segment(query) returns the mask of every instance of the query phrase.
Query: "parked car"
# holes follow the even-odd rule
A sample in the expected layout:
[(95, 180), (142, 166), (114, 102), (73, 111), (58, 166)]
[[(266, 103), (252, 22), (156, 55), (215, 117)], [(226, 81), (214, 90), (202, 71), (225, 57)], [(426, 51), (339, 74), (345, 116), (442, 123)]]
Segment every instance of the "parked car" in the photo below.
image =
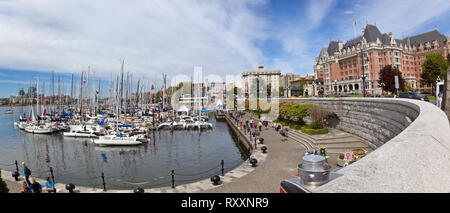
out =
[(421, 100), (429, 102), (429, 101), (428, 97), (416, 92), (402, 92), (401, 94), (400, 92), (399, 98), (405, 98), (412, 99)]

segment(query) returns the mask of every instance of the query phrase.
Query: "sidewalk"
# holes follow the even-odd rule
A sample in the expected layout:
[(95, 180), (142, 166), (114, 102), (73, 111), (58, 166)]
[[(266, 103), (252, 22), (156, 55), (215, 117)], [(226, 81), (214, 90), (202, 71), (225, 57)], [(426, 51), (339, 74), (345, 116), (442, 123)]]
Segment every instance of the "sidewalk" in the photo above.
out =
[[(265, 127), (262, 128), (261, 137), (265, 139), (264, 144), (267, 148), (268, 155), (263, 164), (259, 165), (259, 167), (252, 172), (235, 181), (219, 187), (204, 192), (207, 193), (279, 193), (280, 186), (280, 182), (284, 180), (293, 178), (297, 171), (298, 164), (301, 162), (302, 156), (306, 150), (304, 146), (296, 142), (290, 140), (281, 142), (281, 135), (269, 126), (267, 131)], [(250, 117), (246, 116), (245, 120), (242, 120), (244, 124)], [(262, 145), (258, 144), (258, 150)]]

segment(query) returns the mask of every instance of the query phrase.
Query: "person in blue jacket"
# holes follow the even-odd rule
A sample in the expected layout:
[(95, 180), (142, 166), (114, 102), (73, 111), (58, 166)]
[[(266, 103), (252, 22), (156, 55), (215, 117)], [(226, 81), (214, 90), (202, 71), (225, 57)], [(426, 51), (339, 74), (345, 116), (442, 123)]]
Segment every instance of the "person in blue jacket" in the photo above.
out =
[(45, 183), (46, 191), (49, 193), (56, 193), (56, 189), (53, 181), (51, 181), (50, 177), (47, 177), (47, 182)]
[(22, 162), (23, 173), (25, 177), (26, 181), (29, 187), (31, 184), (31, 182), (29, 180), (29, 176), (31, 175), (31, 171), (29, 169), (26, 165), (25, 162)]

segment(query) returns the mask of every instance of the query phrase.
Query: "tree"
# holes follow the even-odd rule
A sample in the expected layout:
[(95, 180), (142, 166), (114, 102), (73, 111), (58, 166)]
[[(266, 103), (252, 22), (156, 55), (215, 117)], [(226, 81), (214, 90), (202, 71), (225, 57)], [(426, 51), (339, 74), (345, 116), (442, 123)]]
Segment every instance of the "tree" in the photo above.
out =
[(404, 91), (404, 81), (402, 77), (402, 75), (400, 71), (397, 67), (391, 65), (387, 65), (382, 69), (380, 70), (378, 84), (384, 83), (383, 91), (388, 91), (394, 93), (396, 92), (395, 83), (395, 76), (398, 76), (399, 80), (399, 89), (400, 91)]
[(6, 183), (2, 180), (1, 175), (1, 168), (0, 171), (0, 193), (8, 193), (9, 191), (9, 190)]
[(449, 66), (448, 62), (447, 62), (441, 54), (442, 53), (435, 53), (433, 54), (428, 54), (423, 64), (422, 63), (421, 83), (432, 87), (432, 88), (434, 92), (435, 85), (438, 78), (443, 79), (446, 71)]

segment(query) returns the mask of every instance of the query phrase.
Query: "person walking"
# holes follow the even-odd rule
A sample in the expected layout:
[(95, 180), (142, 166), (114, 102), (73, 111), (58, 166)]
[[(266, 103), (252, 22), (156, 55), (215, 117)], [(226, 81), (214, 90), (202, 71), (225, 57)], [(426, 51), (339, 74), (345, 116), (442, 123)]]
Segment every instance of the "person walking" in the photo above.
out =
[(260, 132), (262, 129), (262, 122), (260, 120), (258, 124), (259, 130)]
[(50, 177), (47, 177), (47, 182), (45, 183), (46, 191), (49, 193), (56, 193), (56, 189), (53, 181), (51, 181)]
[(439, 93), (437, 98), (436, 99), (436, 106), (441, 109), (442, 105), (442, 93)]
[(33, 192), (34, 193), (42, 193), (42, 188), (39, 182), (36, 181), (35, 178), (32, 178), (32, 183), (29, 187)]
[(29, 176), (31, 175), (31, 171), (27, 166), (25, 163), (26, 162), (22, 162), (23, 174), (26, 180), (26, 183), (29, 185), (31, 185), (31, 182), (29, 180)]

